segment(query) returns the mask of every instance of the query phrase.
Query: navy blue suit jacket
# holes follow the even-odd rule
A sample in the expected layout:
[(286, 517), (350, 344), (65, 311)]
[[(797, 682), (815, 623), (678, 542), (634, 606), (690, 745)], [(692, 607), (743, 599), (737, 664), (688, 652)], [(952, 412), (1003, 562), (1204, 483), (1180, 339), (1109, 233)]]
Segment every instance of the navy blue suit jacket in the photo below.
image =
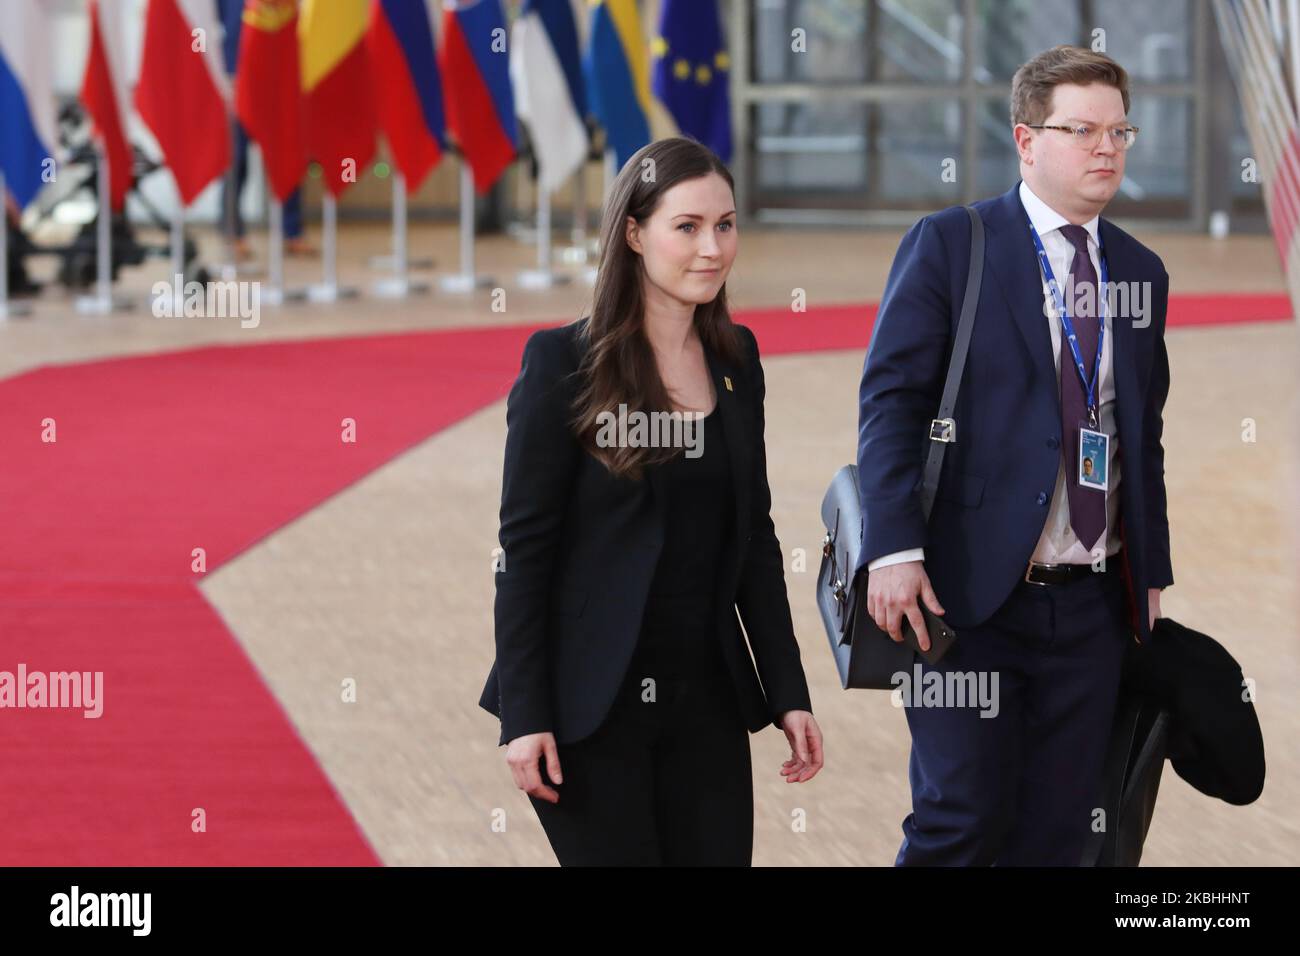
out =
[[(866, 358), (860, 389), (858, 468), (864, 520), (861, 564), (903, 549), (924, 547), (927, 571), (950, 625), (958, 629), (982, 624), (1004, 603), (1023, 576), (1047, 519), (1061, 456), (1060, 398), (1040, 272), (1018, 183), (1001, 196), (974, 203), (986, 230), (985, 264), (969, 355), (955, 411), (956, 441), (948, 447), (930, 522), (923, 521), (919, 492), (930, 421), (936, 416), (969, 266), (971, 225), (960, 205), (922, 218), (903, 238), (890, 272)], [(1134, 317), (1113, 319), (1112, 369), (1116, 393), (1124, 575), (1130, 591), (1135, 635), (1141, 641), (1149, 635), (1147, 589), (1172, 585), (1161, 415), (1171, 381), (1164, 338), (1169, 278), (1158, 255), (1102, 217), (1098, 227), (1112, 282), (1151, 282), (1147, 324)]]

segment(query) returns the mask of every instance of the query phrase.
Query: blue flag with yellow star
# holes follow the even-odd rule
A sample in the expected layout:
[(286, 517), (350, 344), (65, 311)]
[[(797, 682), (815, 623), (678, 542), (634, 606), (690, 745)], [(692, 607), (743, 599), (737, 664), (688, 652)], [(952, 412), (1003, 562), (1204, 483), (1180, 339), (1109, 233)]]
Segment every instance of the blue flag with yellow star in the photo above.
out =
[(729, 59), (724, 45), (717, 0), (663, 0), (658, 34), (651, 43), (654, 60), (652, 79), (653, 91), (673, 117), (681, 132), (707, 145), (725, 162), (730, 162), (732, 147), (729, 83)]

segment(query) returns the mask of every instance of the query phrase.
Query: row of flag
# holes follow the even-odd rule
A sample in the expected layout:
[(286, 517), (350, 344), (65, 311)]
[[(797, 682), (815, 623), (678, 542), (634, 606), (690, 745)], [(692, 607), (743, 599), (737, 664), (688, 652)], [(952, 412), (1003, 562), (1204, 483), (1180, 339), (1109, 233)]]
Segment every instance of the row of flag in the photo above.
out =
[[(120, 209), (131, 184), (132, 158), (127, 134), (129, 110), (134, 109), (153, 134), (186, 206), (231, 166), (231, 112), (260, 147), (273, 193), (282, 202), (299, 186), (312, 159), (320, 163), (324, 185), (337, 197), (373, 160), (380, 131), (409, 191), (415, 191), (439, 162), (451, 137), (465, 158), (479, 193), (489, 190), (520, 152), (519, 120), (527, 127), (543, 190), (553, 191), (578, 170), (590, 152), (588, 117), (600, 124), (619, 167), (650, 138), (651, 101), (657, 97), (686, 135), (696, 137), (729, 161), (731, 149), (728, 65), (716, 0), (662, 0), (658, 34), (646, 45), (635, 0), (592, 0), (586, 50), (582, 50), (571, 0), (525, 0), (508, 34), (502, 0), (445, 0), (437, 44), (426, 0), (245, 0), (239, 51), (232, 82), (222, 62), (217, 0), (146, 0), (139, 81), (129, 90), (125, 37), (134, 0), (89, 0), (90, 44), (80, 95), (109, 166), (111, 207)], [(0, 0), (0, 171), (20, 209), (30, 203), (45, 181), (56, 143), (48, 48), (48, 0)]]

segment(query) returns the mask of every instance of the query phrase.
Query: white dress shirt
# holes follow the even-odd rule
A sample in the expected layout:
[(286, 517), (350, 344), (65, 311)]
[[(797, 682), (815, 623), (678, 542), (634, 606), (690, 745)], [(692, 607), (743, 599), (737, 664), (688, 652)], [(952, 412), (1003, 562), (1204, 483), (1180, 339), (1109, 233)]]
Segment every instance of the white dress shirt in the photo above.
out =
[[(1098, 381), (1100, 428), (1111, 437), (1108, 456), (1107, 525), (1104, 541), (1107, 557), (1120, 551), (1119, 525), (1119, 472), (1115, 393), (1112, 371), (1113, 339), (1113, 320), (1107, 309), (1105, 316), (1105, 331)], [(1070, 526), (1065, 449), (1062, 449), (1055, 487), (1044, 526), (1032, 556), (1033, 561), (1047, 563), (1091, 564), (1095, 558), (1078, 539)], [(1075, 255), (1074, 247), (1058, 228), (1069, 221), (1045, 203), (1021, 180), (1019, 195), (1030, 221), (1038, 232), (1059, 287), (1063, 288)], [(1041, 287), (1051, 316), (1043, 320), (1048, 321), (1059, 390), (1060, 373), (1061, 323), (1044, 275)], [(924, 559), (924, 548), (915, 548), (882, 556), (868, 563), (869, 572), (888, 565)], [(1089, 235), (1088, 246), (1094, 269), (1100, 279), (1098, 216), (1081, 225)]]

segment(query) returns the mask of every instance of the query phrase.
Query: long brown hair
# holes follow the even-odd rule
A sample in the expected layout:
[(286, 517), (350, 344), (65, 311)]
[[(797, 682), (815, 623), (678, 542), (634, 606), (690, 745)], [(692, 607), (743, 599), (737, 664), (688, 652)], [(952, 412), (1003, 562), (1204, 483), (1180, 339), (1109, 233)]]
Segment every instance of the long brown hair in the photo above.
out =
[[(680, 182), (717, 173), (734, 192), (734, 180), (724, 163), (707, 147), (691, 139), (676, 137), (651, 142), (632, 156), (617, 175), (604, 208), (601, 229), (601, 252), (589, 318), (580, 336), (586, 353), (577, 373), (582, 382), (575, 399), (572, 426), (581, 443), (616, 476), (641, 479), (643, 466), (670, 460), (680, 449), (669, 447), (599, 447), (596, 442), (598, 416), (625, 403), (629, 411), (667, 412), (673, 409), (644, 328), (644, 262), (626, 241), (626, 220), (629, 215), (642, 225), (654, 213), (664, 193)], [(728, 311), (725, 282), (712, 302), (695, 307), (694, 326), (704, 346), (733, 361), (740, 361), (739, 340)]]

